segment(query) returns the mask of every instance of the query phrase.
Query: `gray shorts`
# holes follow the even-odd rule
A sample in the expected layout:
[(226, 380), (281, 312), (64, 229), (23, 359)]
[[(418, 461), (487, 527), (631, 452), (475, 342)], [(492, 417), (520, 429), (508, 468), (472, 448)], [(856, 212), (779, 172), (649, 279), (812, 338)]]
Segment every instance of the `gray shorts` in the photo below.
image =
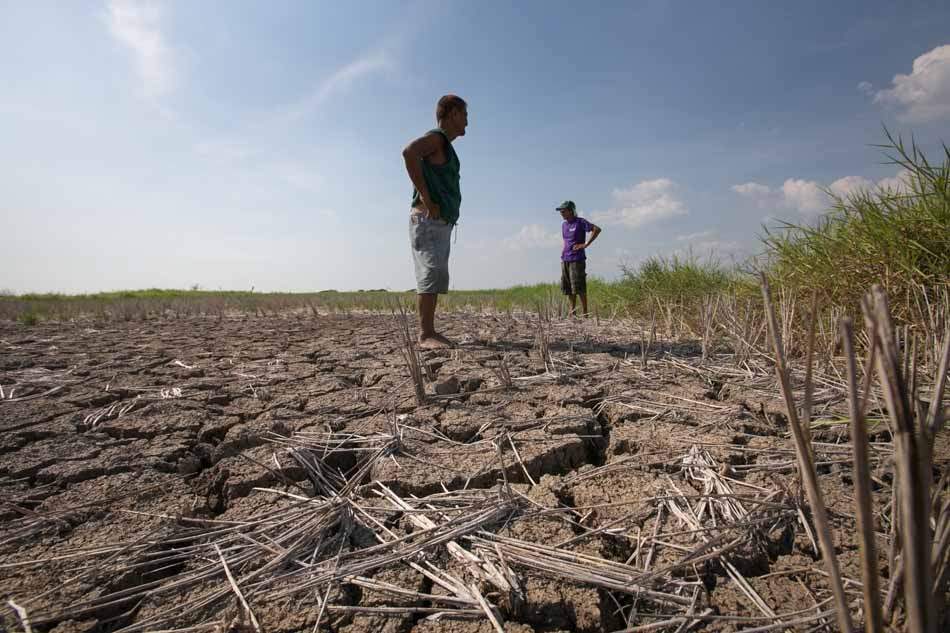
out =
[(423, 214), (413, 212), (410, 217), (409, 235), (414, 265), (418, 294), (446, 294), (449, 288), (449, 272), (448, 263), (450, 251), (450, 241), (453, 225), (443, 220), (428, 220)]

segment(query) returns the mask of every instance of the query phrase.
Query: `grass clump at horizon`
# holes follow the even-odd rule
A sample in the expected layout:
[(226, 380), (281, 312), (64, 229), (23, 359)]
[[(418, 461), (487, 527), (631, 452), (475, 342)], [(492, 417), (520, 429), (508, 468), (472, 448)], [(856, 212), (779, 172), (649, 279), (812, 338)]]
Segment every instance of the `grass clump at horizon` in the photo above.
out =
[(667, 257), (650, 257), (635, 268), (622, 266), (622, 276), (613, 289), (618, 295), (618, 299), (628, 304), (637, 305), (647, 305), (657, 299), (675, 299), (690, 300), (731, 291), (737, 288), (751, 287), (752, 278), (744, 273), (737, 267), (726, 268), (720, 262), (711, 259), (703, 260), (690, 254)]

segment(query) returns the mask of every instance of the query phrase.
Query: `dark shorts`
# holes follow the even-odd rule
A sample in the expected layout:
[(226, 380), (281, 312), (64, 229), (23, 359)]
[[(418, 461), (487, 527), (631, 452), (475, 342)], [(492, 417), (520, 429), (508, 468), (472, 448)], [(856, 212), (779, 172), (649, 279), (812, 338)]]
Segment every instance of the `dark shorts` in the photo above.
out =
[(568, 295), (586, 294), (587, 290), (586, 285), (586, 260), (577, 261), (562, 262), (561, 279), (561, 287), (563, 294)]

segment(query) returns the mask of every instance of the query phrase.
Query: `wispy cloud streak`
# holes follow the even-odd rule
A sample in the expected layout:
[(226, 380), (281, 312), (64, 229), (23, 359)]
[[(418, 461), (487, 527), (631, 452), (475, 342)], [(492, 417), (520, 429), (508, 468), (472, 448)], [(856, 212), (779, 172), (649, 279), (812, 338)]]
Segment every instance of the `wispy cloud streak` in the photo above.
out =
[(393, 68), (394, 63), (390, 54), (384, 49), (363, 55), (336, 70), (322, 79), (305, 97), (287, 108), (283, 118), (286, 123), (292, 123), (304, 118), (314, 112), (336, 95), (345, 93), (357, 82), (364, 77)]
[(141, 79), (143, 94), (150, 99), (164, 96), (172, 90), (175, 80), (175, 73), (173, 65), (173, 53), (162, 30), (165, 6), (152, 2), (143, 2), (132, 0), (109, 0), (106, 9), (106, 23), (112, 36), (131, 50)]
[(552, 230), (549, 230), (537, 224), (531, 224), (529, 225), (523, 225), (517, 234), (503, 240), (505, 247), (511, 250), (520, 250), (550, 248), (556, 248), (563, 245), (563, 240), (561, 236)]

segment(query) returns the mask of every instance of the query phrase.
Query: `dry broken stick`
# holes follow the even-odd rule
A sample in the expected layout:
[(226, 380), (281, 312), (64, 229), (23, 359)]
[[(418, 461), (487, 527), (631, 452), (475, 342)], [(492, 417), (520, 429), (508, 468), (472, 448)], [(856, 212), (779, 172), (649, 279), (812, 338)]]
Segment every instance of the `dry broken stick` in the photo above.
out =
[(24, 630), (24, 633), (33, 633), (31, 624), (27, 610), (15, 602), (11, 599), (7, 600), (7, 605), (16, 612), (19, 619)]
[(497, 367), (492, 368), (493, 372), (504, 389), (508, 390), (513, 387), (513, 382), (509, 366), (509, 358), (507, 353), (503, 354)]
[(813, 290), (807, 338), (805, 389), (805, 399), (802, 418), (803, 429), (806, 436), (810, 438), (811, 432), (814, 381), (812, 376), (815, 344), (815, 335), (816, 323), (818, 319), (818, 299), (817, 290)]
[(653, 586), (664, 586), (671, 583), (625, 564), (576, 552), (571, 552), (518, 539), (484, 533), (469, 538), (477, 551), (486, 557), (497, 551), (496, 544), (510, 564), (531, 570), (545, 576), (593, 586), (633, 595), (641, 594), (653, 601), (662, 604), (688, 606), (692, 601), (684, 596), (651, 588)]
[[(512, 588), (503, 572), (490, 561), (483, 561), (462, 547), (456, 541), (450, 541), (445, 544), (450, 554), (458, 561), (468, 566), (474, 576), (491, 584), (501, 591), (510, 592)], [(390, 501), (397, 507), (403, 510), (410, 510), (413, 508), (382, 483), (378, 482), (379, 494)], [(436, 523), (422, 514), (410, 513), (407, 518), (417, 527), (426, 530), (433, 530), (439, 527)]]
[(641, 359), (641, 368), (645, 369), (647, 365), (647, 359), (656, 338), (656, 308), (651, 304), (650, 323), (650, 334), (648, 340), (643, 337), (643, 333), (641, 329), (640, 351)]
[(741, 301), (737, 294), (734, 292), (722, 300), (721, 307), (717, 313), (719, 329), (726, 333), (732, 345), (733, 351), (733, 361), (736, 367), (745, 365), (759, 350), (760, 342), (766, 330), (766, 324), (751, 297)]
[(400, 352), (409, 371), (412, 381), (417, 405), (422, 406), (426, 403), (424, 373), (416, 344), (411, 332), (410, 320), (406, 309), (401, 302), (397, 302), (398, 317), (394, 308), (393, 315), (397, 322), (397, 329), (400, 339)]
[(545, 320), (540, 307), (538, 309), (538, 316), (536, 328), (536, 335), (535, 342), (538, 350), (539, 356), (543, 364), (546, 373), (553, 373), (554, 365), (552, 358), (550, 346), (550, 336), (545, 324)]
[[(719, 466), (706, 450), (694, 445), (683, 459), (684, 473), (687, 479), (697, 482), (705, 495), (695, 507), (690, 505), (671, 479), (670, 484), (682, 500), (674, 498), (667, 499), (665, 503), (673, 515), (680, 519), (682, 523), (694, 530), (710, 544), (713, 542), (712, 535), (708, 537), (701, 531), (706, 520), (714, 526), (728, 526), (732, 524), (747, 522), (750, 514), (735, 496), (729, 482), (720, 472)], [(727, 551), (720, 556), (720, 563), (739, 589), (766, 617), (775, 618), (776, 614), (734, 565)], [(751, 541), (752, 533), (745, 537)]]
[(215, 550), (218, 555), (227, 578), (241, 606), (250, 619), (255, 630), (260, 633), (261, 629), (257, 619), (234, 578), (221, 551), (219, 546), (215, 543)]
[(772, 303), (771, 291), (764, 272), (761, 277), (764, 302), (770, 328), (775, 358), (775, 368), (785, 401), (791, 430), (800, 468), (800, 472), (815, 521), (824, 562), (830, 578), (836, 604), (836, 612), (839, 628), (843, 631), (851, 631), (853, 627), (847, 595), (846, 596), (835, 552), (833, 538), (816, 472), (811, 457), (810, 438), (806, 438), (797, 416), (797, 410), (787, 371), (781, 333)]
[(884, 624), (880, 598), (880, 585), (871, 494), (871, 483), (868, 453), (868, 440), (866, 424), (858, 398), (855, 354), (852, 343), (852, 325), (850, 319), (844, 319), (841, 324), (841, 337), (846, 361), (850, 396), (848, 400), (851, 420), (851, 435), (854, 460), (854, 480), (858, 530), (862, 535), (859, 544), (860, 548), (865, 618), (865, 629), (867, 633), (881, 633), (884, 629)]
[(876, 329), (874, 333), (875, 343), (878, 347), (877, 370), (894, 429), (895, 463), (898, 473), (899, 496), (901, 507), (901, 533), (903, 548), (905, 609), (910, 630), (925, 633), (935, 633), (936, 627), (933, 593), (933, 571), (931, 566), (930, 499), (931, 470), (925, 430), (926, 420), (916, 420), (910, 400), (909, 389), (902, 367), (903, 363), (895, 338), (885, 294), (878, 285), (873, 290)]

